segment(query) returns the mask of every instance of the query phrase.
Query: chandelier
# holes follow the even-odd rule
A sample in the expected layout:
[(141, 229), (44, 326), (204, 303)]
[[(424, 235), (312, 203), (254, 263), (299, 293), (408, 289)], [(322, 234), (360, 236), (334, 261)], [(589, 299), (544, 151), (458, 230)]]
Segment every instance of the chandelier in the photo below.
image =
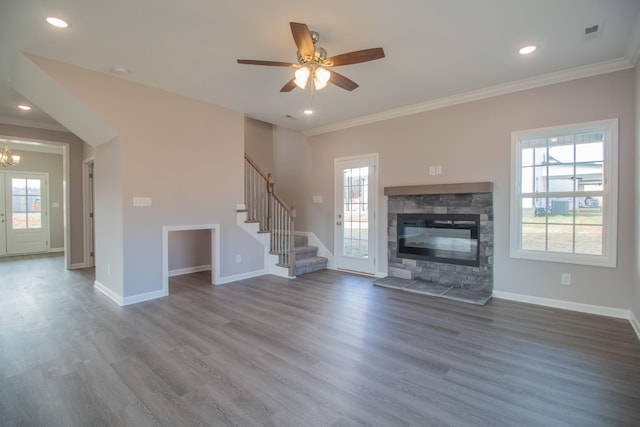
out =
[(0, 152), (0, 163), (3, 167), (8, 168), (6, 167), (17, 165), (20, 161), (20, 156), (18, 155), (12, 154), (10, 148), (5, 144), (2, 148)]

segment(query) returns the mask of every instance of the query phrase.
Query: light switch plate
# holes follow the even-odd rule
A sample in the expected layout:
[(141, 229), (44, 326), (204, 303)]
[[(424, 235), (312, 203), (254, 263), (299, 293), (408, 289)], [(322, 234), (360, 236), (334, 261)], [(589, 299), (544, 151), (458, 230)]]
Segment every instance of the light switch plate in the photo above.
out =
[(314, 195), (313, 198), (313, 203), (322, 203), (323, 198), (321, 197), (323, 196)]
[(133, 206), (136, 207), (150, 207), (152, 204), (152, 199), (149, 197), (133, 197)]

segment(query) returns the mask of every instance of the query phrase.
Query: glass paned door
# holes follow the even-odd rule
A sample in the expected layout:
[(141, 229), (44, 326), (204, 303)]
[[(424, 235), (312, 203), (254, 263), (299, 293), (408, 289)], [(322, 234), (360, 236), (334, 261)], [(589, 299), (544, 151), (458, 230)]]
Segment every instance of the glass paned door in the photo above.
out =
[(6, 239), (7, 217), (6, 205), (5, 200), (6, 200), (5, 193), (5, 179), (3, 175), (4, 174), (0, 174), (0, 255), (7, 255)]
[(336, 174), (335, 180), (336, 196), (335, 250), (337, 267), (343, 269), (373, 274), (375, 270), (375, 247), (374, 234), (375, 204), (373, 199), (375, 183), (374, 175), (376, 159), (373, 155), (359, 158), (337, 159), (335, 164)]
[(34, 174), (7, 174), (5, 181), (5, 200), (7, 215), (6, 230), (6, 246), (8, 254), (21, 254), (47, 251), (47, 241), (46, 212), (44, 208), (46, 204), (46, 175)]

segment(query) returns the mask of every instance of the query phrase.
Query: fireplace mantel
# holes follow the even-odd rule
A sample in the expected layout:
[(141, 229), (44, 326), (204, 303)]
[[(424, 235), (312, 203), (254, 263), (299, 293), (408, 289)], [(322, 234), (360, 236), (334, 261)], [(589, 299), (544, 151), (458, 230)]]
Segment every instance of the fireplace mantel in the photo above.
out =
[(384, 195), (389, 196), (427, 195), (432, 194), (457, 194), (480, 193), (491, 193), (493, 189), (493, 182), (477, 182), (475, 183), (465, 183), (443, 184), (421, 185), (384, 187)]

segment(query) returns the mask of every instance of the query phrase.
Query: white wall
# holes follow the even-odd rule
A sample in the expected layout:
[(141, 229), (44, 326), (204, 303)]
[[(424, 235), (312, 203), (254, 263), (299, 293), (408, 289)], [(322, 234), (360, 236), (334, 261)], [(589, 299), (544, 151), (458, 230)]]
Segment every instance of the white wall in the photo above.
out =
[[(305, 218), (299, 220), (323, 241), (328, 248), (333, 248), (333, 162), (335, 158), (370, 153), (379, 153), (378, 232), (381, 237), (377, 255), (379, 272), (386, 273), (387, 255), (385, 237), (387, 233), (385, 186), (490, 181), (494, 183), (495, 257), (494, 271), (495, 290), (499, 291), (621, 309), (631, 309), (632, 284), (635, 280), (635, 158), (634, 71), (627, 70), (491, 98), (311, 137), (307, 141), (312, 165), (301, 169), (297, 164), (289, 164), (292, 157), (280, 152), (276, 160), (276, 176), (281, 176), (285, 169), (306, 175), (297, 182), (304, 183), (290, 196), (305, 201)], [(620, 118), (619, 211), (618, 268), (603, 268), (512, 259), (509, 255), (510, 148), (512, 131), (537, 128), (611, 118)], [(560, 286), (560, 275), (563, 271), (572, 274), (572, 286)], [(428, 165), (442, 165), (443, 175), (429, 176)], [(311, 194), (324, 196), (322, 205), (310, 203)], [(276, 137), (276, 148), (283, 143)], [(292, 139), (285, 133), (285, 139)]]

